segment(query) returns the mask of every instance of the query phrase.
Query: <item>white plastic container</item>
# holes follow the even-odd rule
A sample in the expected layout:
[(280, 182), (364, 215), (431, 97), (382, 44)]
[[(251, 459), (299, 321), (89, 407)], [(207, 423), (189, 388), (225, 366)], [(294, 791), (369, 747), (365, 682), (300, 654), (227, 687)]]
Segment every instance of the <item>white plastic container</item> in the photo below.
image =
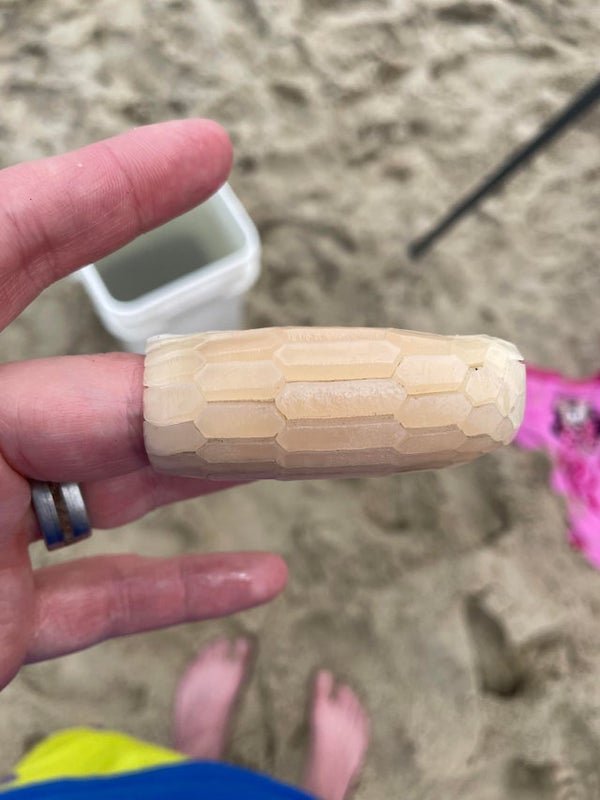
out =
[(210, 199), (191, 211), (142, 236), (96, 264), (88, 265), (74, 274), (83, 284), (97, 313), (107, 330), (120, 341), (124, 349), (143, 353), (146, 339), (150, 336), (167, 333), (187, 333), (206, 330), (233, 329), (243, 327), (243, 296), (255, 282), (260, 272), (260, 240), (254, 224), (230, 187), (226, 185)]

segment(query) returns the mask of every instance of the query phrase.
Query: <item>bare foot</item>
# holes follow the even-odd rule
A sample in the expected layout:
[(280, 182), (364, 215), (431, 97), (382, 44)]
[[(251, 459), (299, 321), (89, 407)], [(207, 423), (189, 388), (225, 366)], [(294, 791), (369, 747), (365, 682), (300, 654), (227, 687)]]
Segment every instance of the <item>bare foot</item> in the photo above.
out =
[(356, 695), (348, 686), (341, 684), (334, 690), (334, 680), (332, 674), (321, 670), (316, 677), (312, 700), (310, 749), (303, 786), (307, 791), (324, 800), (344, 800), (356, 781), (363, 764), (369, 741), (369, 720), (366, 712)]
[(188, 668), (177, 686), (174, 707), (174, 746), (181, 752), (195, 759), (218, 760), (223, 756), (230, 721), (234, 705), (245, 676), (250, 653), (250, 642), (242, 637), (232, 642), (224, 638), (219, 638), (203, 648)]

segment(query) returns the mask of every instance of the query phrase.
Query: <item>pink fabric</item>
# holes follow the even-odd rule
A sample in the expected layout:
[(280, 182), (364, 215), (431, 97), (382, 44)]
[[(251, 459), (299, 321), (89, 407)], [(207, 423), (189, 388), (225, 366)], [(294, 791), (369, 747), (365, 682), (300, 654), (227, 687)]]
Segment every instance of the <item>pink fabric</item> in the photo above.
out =
[(524, 449), (541, 449), (547, 453), (553, 464), (551, 483), (552, 489), (566, 498), (570, 529), (569, 534), (570, 543), (582, 552), (593, 565), (600, 569), (600, 374), (585, 380), (572, 380), (555, 373), (527, 366), (527, 400), (524, 420), (515, 442)]

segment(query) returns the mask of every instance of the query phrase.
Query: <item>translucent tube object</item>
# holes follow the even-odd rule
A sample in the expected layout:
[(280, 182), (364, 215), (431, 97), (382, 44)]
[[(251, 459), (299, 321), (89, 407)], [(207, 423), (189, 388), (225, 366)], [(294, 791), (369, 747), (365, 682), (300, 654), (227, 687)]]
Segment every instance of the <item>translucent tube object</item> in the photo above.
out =
[(146, 448), (152, 465), (161, 472), (215, 479), (354, 477), (436, 468), (463, 463), (511, 442), (523, 418), (525, 394), (525, 370), (521, 355), (513, 344), (485, 336), (444, 336), (391, 329), (295, 327), (157, 337), (148, 341), (144, 377), (144, 427)]

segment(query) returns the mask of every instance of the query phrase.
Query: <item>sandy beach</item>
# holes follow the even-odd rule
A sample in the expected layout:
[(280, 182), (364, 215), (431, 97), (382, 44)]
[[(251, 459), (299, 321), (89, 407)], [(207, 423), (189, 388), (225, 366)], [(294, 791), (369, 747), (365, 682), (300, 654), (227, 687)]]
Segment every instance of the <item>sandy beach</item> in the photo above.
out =
[[(219, 120), (232, 135), (236, 157), (231, 183), (259, 228), (263, 245), (263, 275), (248, 297), (247, 326), (303, 324), (392, 326), (445, 333), (487, 333), (515, 341), (529, 362), (581, 377), (597, 371), (600, 364), (599, 271), (600, 109), (596, 109), (417, 263), (406, 258), (406, 244), (597, 74), (600, 6), (588, 0), (370, 0), (290, 0), (172, 0), (0, 2), (0, 166), (57, 153), (139, 125), (177, 117), (204, 116)], [(261, 483), (156, 511), (134, 525), (95, 535), (76, 555), (133, 551), (155, 556), (194, 551), (269, 549), (284, 555), (290, 568), (290, 587), (275, 604), (220, 622), (197, 624), (106, 643), (84, 653), (26, 668), (0, 696), (0, 773), (5, 772), (32, 742), (58, 728), (84, 723), (112, 727), (165, 744), (169, 742), (171, 693), (187, 660), (217, 632), (255, 636), (258, 654), (229, 753), (231, 759), (294, 783), (299, 778), (307, 735), (306, 700), (310, 677), (321, 664), (352, 682), (369, 708), (374, 736), (357, 800), (515, 800), (600, 797), (600, 574), (567, 546), (564, 502), (550, 492), (546, 457), (512, 447), (459, 469), (370, 480)], [(43, 293), (0, 337), (0, 359), (114, 350), (79, 285), (66, 280)], [(34, 548), (36, 564), (50, 561), (41, 547)]]

